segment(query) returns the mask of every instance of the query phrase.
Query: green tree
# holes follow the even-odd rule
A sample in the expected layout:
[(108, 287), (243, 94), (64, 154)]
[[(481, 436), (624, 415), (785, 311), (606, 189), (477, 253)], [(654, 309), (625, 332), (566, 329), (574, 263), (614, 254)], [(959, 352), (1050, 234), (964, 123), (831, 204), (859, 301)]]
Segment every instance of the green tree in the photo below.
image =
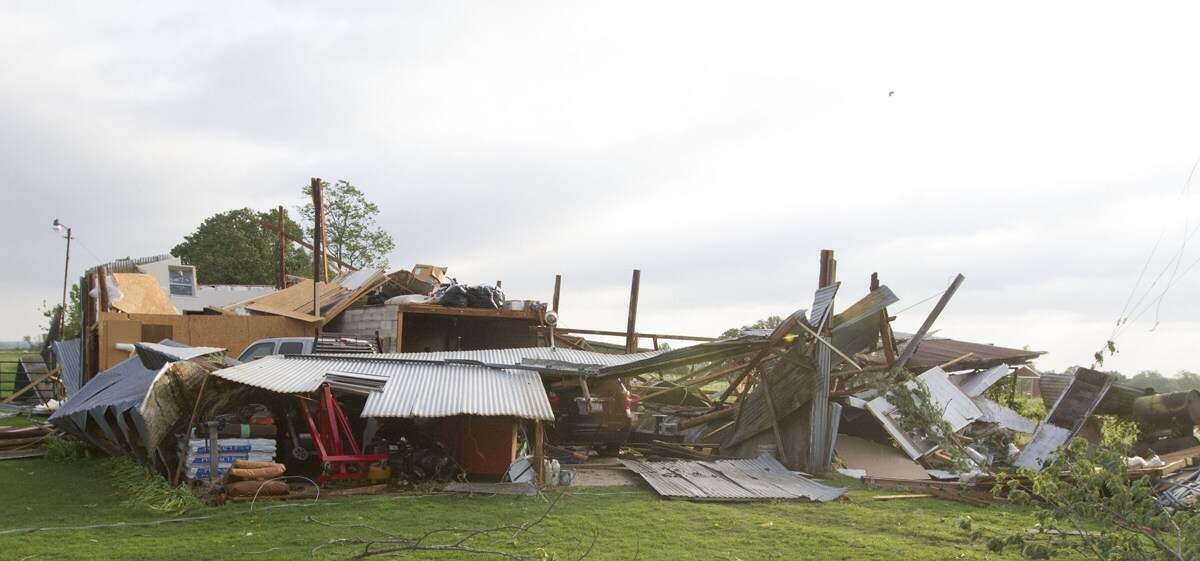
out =
[(1012, 547), (1030, 558), (1050, 558), (1070, 551), (1087, 559), (1111, 561), (1136, 561), (1151, 560), (1196, 561), (1200, 558), (1200, 514), (1174, 505), (1154, 493), (1154, 486), (1147, 476), (1132, 482), (1127, 480), (1125, 458), (1137, 431), (1105, 429), (1103, 444), (1094, 447), (1080, 437), (1059, 450), (1057, 457), (1037, 472), (1021, 469), (1015, 477), (998, 475), (995, 493), (1007, 495), (1013, 502), (1032, 506), (1039, 522), (1035, 533), (1020, 532), (990, 539), (987, 547), (996, 552)]
[[(172, 255), (179, 257), (186, 263), (196, 267), (199, 284), (243, 284), (274, 285), (276, 278), (278, 255), (278, 234), (263, 227), (263, 223), (278, 224), (277, 210), (258, 212), (246, 208), (219, 213), (207, 218), (178, 245), (171, 250)], [(306, 250), (288, 244), (285, 262), (287, 274), (311, 277), (311, 256)], [(289, 234), (298, 238), (302, 235), (299, 225), (289, 219), (285, 226)]]
[[(394, 238), (376, 224), (375, 218), (379, 213), (378, 205), (366, 199), (363, 193), (348, 181), (340, 180), (333, 184), (321, 181), (322, 188), (329, 254), (355, 267), (370, 267), (387, 268), (386, 255), (395, 248)], [(314, 207), (311, 201), (312, 191), (311, 185), (305, 185), (303, 191), (310, 201), (298, 209), (305, 220), (307, 236), (312, 239), (314, 230), (310, 225), (314, 223), (315, 217)]]
[(773, 330), (783, 324), (783, 318), (779, 316), (771, 316), (765, 319), (761, 319), (750, 325), (746, 325), (740, 328), (731, 328), (722, 333), (720, 338), (731, 338), (739, 336), (742, 330), (755, 329), (769, 329)]
[[(69, 290), (68, 307), (68, 315), (63, 323), (62, 330), (54, 340), (69, 340), (79, 336), (80, 310), (79, 284), (72, 284)], [(46, 322), (42, 329), (45, 334), (43, 341), (50, 342), (53, 327), (62, 304), (48, 306), (44, 301), (40, 310)]]

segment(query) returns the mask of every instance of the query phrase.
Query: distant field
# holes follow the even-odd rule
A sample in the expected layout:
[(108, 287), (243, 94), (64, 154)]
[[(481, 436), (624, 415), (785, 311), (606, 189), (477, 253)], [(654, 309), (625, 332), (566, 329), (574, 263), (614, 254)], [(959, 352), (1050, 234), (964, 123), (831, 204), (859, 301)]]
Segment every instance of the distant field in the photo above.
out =
[(27, 351), (21, 350), (0, 350), (0, 398), (8, 396), (13, 390), (13, 382), (15, 378), (16, 370), (16, 362), (24, 355), (31, 354)]

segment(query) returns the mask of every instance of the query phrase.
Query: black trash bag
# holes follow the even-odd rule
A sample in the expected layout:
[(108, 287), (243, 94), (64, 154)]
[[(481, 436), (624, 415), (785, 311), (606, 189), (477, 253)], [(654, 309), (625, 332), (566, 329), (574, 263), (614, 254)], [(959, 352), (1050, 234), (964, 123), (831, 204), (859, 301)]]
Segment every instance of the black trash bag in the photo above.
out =
[(437, 303), (443, 306), (454, 307), (469, 307), (468, 289), (462, 285), (454, 284), (442, 289), (437, 299)]
[(468, 306), (474, 308), (481, 308), (498, 309), (502, 307), (505, 301), (504, 294), (496, 287), (480, 285), (468, 287), (466, 293), (468, 300)]

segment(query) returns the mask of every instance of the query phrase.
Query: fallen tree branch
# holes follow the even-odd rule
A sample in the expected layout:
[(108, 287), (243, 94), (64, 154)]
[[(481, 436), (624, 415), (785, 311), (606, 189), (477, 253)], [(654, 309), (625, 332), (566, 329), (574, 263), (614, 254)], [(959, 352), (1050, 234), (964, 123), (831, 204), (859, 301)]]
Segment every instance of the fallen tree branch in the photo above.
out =
[(107, 524), (102, 524), (79, 526), (48, 527), (19, 528), (0, 531), (0, 535), (13, 534), (22, 534), (51, 531), (66, 531), (108, 528), (137, 527), (150, 526), (173, 523), (178, 523), (208, 519), (212, 516), (198, 516), (146, 522), (122, 522)]
[[(362, 546), (362, 551), (353, 557), (357, 559), (414, 551), (453, 552), (495, 556), (520, 561), (533, 558), (528, 555), (478, 547), (468, 544), (472, 540), (481, 536), (512, 532), (504, 541), (515, 543), (518, 537), (545, 521), (565, 492), (559, 492), (552, 500), (545, 511), (536, 519), (520, 524), (504, 524), (487, 528), (435, 528), (415, 537), (399, 536), (377, 527), (363, 524), (336, 524), (322, 521), (310, 516), (305, 516), (305, 521), (331, 528), (364, 529), (386, 536), (382, 538), (334, 538), (311, 549), (310, 553), (314, 556), (319, 549), (331, 546)], [(428, 543), (430, 538), (440, 534), (451, 534), (455, 536), (444, 543)], [(592, 543), (580, 559), (591, 553), (596, 541), (594, 537)]]

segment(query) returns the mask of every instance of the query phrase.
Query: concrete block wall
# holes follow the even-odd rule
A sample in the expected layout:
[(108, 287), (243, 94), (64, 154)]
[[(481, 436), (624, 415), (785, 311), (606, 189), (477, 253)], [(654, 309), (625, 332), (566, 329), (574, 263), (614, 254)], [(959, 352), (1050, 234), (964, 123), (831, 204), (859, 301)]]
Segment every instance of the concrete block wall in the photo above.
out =
[(377, 330), (382, 344), (381, 352), (393, 352), (395, 348), (395, 338), (397, 326), (398, 305), (378, 305), (349, 309), (342, 313), (326, 330), (331, 331), (358, 335), (366, 337), (374, 335)]

